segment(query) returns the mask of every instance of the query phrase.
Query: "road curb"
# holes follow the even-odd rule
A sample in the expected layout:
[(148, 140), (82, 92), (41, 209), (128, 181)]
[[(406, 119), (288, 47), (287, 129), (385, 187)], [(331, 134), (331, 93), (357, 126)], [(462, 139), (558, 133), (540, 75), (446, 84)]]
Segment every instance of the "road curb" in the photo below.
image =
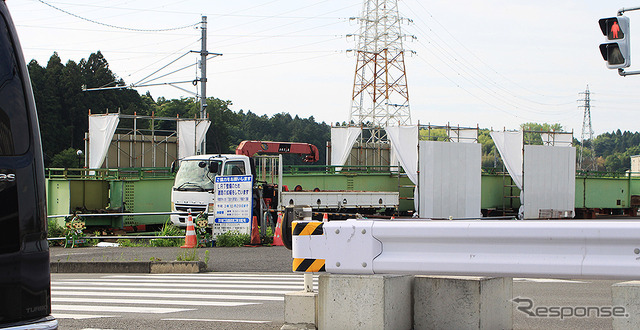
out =
[(197, 273), (207, 271), (207, 265), (201, 261), (174, 261), (168, 262), (158, 261), (136, 262), (102, 262), (51, 262), (50, 267), (51, 273), (152, 273), (156, 274), (163, 273)]

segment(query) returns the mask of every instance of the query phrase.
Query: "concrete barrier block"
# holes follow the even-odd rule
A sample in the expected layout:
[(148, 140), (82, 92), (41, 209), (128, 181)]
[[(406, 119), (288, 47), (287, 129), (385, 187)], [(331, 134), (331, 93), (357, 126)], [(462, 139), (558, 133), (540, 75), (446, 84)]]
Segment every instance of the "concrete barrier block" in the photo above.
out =
[(512, 297), (512, 278), (507, 278), (416, 276), (414, 283), (413, 297), (414, 303), (414, 329), (511, 329), (513, 325), (513, 313), (511, 301)]
[(413, 276), (401, 275), (358, 275), (327, 274), (319, 276), (318, 312), (318, 329), (382, 329), (399, 330), (412, 328), (412, 290)]
[(317, 301), (318, 293), (316, 292), (298, 291), (285, 294), (284, 306), (285, 310), (284, 320), (286, 325), (295, 329), (305, 329), (310, 328), (315, 329), (317, 322)]
[(207, 266), (204, 262), (200, 261), (176, 261), (172, 262), (150, 262), (150, 273), (154, 274), (171, 273), (197, 273), (206, 271)]
[(640, 329), (640, 281), (628, 281), (615, 284), (612, 287), (612, 307), (624, 307), (626, 317), (613, 317), (612, 325), (614, 330), (633, 329)]
[(56, 262), (52, 263), (51, 262), (52, 268), (57, 267), (57, 272), (60, 273), (149, 273), (150, 265), (149, 267), (149, 262)]

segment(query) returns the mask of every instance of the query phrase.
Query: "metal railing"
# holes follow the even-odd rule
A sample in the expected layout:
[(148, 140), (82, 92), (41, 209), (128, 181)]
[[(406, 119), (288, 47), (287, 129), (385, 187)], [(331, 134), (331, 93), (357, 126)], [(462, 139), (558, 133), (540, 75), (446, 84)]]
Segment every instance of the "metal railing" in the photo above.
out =
[(169, 178), (173, 178), (175, 174), (170, 172), (170, 168), (137, 168), (103, 169), (71, 168), (47, 168), (45, 171), (45, 177), (49, 179), (63, 179), (67, 180), (71, 179), (90, 180), (111, 180), (134, 179)]

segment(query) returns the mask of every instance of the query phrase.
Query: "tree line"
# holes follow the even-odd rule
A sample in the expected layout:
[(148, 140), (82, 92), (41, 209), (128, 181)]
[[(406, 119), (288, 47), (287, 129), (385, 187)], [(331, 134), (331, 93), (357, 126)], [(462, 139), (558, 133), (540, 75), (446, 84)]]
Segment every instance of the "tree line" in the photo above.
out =
[[(199, 102), (193, 98), (167, 99), (160, 97), (154, 100), (150, 93), (141, 95), (134, 89), (116, 89), (88, 92), (82, 90), (87, 87), (106, 87), (125, 86), (125, 82), (111, 71), (108, 62), (99, 51), (78, 62), (70, 60), (64, 65), (57, 53), (53, 54), (44, 67), (33, 59), (28, 65), (37, 107), (43, 147), (45, 167), (78, 167), (78, 160), (75, 150), (84, 150), (84, 135), (88, 130), (88, 113), (114, 113), (133, 114), (162, 117), (194, 118), (199, 115)], [(330, 126), (323, 122), (316, 122), (314, 117), (302, 118), (285, 113), (279, 113), (272, 116), (259, 115), (251, 111), (242, 110), (235, 112), (229, 109), (233, 102), (212, 97), (207, 99), (207, 111), (212, 123), (206, 137), (208, 153), (234, 153), (237, 146), (242, 140), (263, 140), (312, 143), (317, 146), (320, 152), (320, 164), (324, 164), (326, 157), (325, 143), (330, 139)], [(155, 130), (175, 130), (175, 122), (157, 120)], [(292, 157), (291, 162), (298, 163), (297, 159)]]
[[(58, 54), (54, 53), (44, 67), (33, 59), (28, 65), (35, 97), (42, 137), (45, 167), (77, 167), (76, 150), (84, 150), (84, 135), (88, 130), (88, 113), (120, 112), (124, 114), (153, 115), (163, 117), (195, 118), (199, 113), (199, 102), (193, 98), (167, 99), (160, 97), (154, 100), (150, 93), (141, 95), (134, 89), (114, 89), (95, 92), (82, 91), (84, 87), (106, 87), (125, 86), (125, 82), (109, 69), (109, 64), (100, 51), (78, 62), (70, 60), (63, 64)], [(326, 164), (325, 145), (330, 139), (330, 126), (323, 122), (316, 122), (314, 117), (302, 118), (282, 112), (271, 116), (257, 114), (249, 110), (231, 111), (232, 101), (212, 97), (207, 99), (207, 111), (212, 124), (207, 134), (207, 152), (212, 153), (234, 153), (236, 147), (242, 140), (259, 140), (305, 142), (315, 144), (320, 152), (320, 164)], [(591, 146), (595, 152), (595, 169), (602, 171), (621, 172), (630, 169), (630, 156), (640, 154), (640, 132), (617, 131), (604, 133), (585, 143), (584, 156), (591, 156)], [(501, 160), (487, 129), (481, 129), (477, 141), (482, 144), (482, 167), (502, 167)], [(523, 123), (520, 129), (532, 131), (561, 131), (563, 126), (556, 124)], [(175, 122), (157, 121), (154, 128), (160, 130), (175, 129)], [(298, 159), (289, 156), (286, 163), (301, 163)], [(579, 149), (583, 147), (574, 137), (574, 145)], [(542, 144), (533, 136), (530, 143)]]

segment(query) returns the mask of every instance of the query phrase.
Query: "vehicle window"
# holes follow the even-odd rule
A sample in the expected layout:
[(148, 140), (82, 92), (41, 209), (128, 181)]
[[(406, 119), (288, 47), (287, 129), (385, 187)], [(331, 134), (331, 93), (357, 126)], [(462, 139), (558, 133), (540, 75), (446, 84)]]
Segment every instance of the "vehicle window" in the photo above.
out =
[(243, 161), (229, 161), (225, 163), (224, 170), (224, 175), (245, 175), (246, 173), (244, 163)]
[(181, 161), (180, 166), (175, 178), (174, 188), (178, 190), (210, 190), (214, 188), (214, 184), (211, 180), (215, 177), (216, 173), (210, 173), (208, 168), (205, 163), (203, 167), (203, 161), (196, 160), (196, 161), (191, 160), (189, 161)]
[(0, 17), (0, 156), (20, 155), (27, 152), (30, 142), (30, 135), (28, 127), (28, 119), (23, 88), (23, 83), (20, 77), (18, 64), (15, 56), (13, 43), (10, 37), (9, 31), (3, 17)]

